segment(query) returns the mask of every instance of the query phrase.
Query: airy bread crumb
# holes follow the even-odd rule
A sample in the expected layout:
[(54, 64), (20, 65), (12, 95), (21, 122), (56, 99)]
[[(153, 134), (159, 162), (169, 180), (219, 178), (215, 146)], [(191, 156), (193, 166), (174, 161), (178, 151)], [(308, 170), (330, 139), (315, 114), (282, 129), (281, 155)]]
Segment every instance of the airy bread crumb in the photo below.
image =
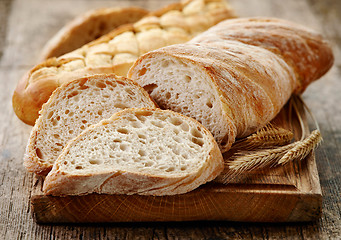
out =
[(109, 119), (103, 120), (99, 123), (91, 126), (68, 144), (61, 154), (44, 182), (44, 193), (55, 195), (79, 195), (93, 193), (159, 195), (171, 195), (185, 193), (194, 189), (206, 182), (214, 179), (223, 169), (223, 159), (218, 147), (211, 133), (203, 126), (195, 120), (169, 110), (151, 109), (126, 109), (115, 114)]
[(128, 79), (110, 74), (108, 75), (95, 75), (91, 77), (78, 79), (64, 85), (56, 90), (40, 112), (40, 116), (32, 130), (28, 144), (24, 160), (24, 164), (29, 171), (44, 175), (51, 169), (53, 164), (68, 141), (80, 134), (85, 129), (92, 124), (97, 123), (101, 120), (113, 116), (111, 115), (126, 108), (141, 107), (156, 108), (155, 104), (146, 92), (134, 82)]

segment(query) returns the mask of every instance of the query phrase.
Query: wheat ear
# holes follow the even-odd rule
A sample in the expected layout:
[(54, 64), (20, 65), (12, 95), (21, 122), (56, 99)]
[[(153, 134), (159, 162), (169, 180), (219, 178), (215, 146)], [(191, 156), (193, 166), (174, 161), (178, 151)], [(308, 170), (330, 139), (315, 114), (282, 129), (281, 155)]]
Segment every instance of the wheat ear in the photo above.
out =
[(237, 154), (228, 161), (227, 164), (231, 170), (241, 173), (244, 172), (271, 166), (277, 163), (279, 159), (281, 159), (289, 149), (291, 149), (295, 143), (291, 143), (293, 144), (286, 145), (272, 149), (268, 149), (260, 151), (248, 152), (241, 152)]
[(322, 138), (321, 134), (319, 130), (314, 130), (307, 138), (302, 141), (300, 141), (296, 142), (295, 146), (288, 151), (279, 159), (278, 163), (279, 165), (283, 165), (293, 160), (297, 160), (299, 161), (305, 158), (310, 152), (317, 147), (322, 140)]
[[(238, 152), (231, 156), (230, 160), (228, 160), (226, 164), (233, 173), (233, 175), (237, 175), (241, 173), (271, 166), (283, 165), (293, 160), (302, 160), (322, 141), (322, 137), (316, 120), (312, 114), (310, 110), (305, 104), (303, 100), (298, 96), (293, 96), (293, 97), (290, 103), (290, 112), (292, 107), (295, 111), (297, 116), (301, 127), (302, 135), (300, 140), (287, 145), (271, 149), (265, 149), (267, 150), (249, 152), (243, 151)], [(301, 114), (300, 113), (297, 104), (301, 104), (306, 109), (313, 119), (318, 130), (314, 130), (309, 136), (305, 138), (306, 132)], [(221, 179), (229, 179), (226, 175)], [(250, 139), (254, 138), (251, 134)], [(226, 181), (223, 183), (227, 183)]]
[(293, 136), (292, 132), (283, 128), (273, 126), (270, 122), (266, 126), (260, 129), (255, 133), (243, 139), (238, 140), (232, 147), (234, 149), (238, 149), (249, 150), (257, 148), (265, 148), (275, 146), (280, 146), (288, 144), (292, 140)]

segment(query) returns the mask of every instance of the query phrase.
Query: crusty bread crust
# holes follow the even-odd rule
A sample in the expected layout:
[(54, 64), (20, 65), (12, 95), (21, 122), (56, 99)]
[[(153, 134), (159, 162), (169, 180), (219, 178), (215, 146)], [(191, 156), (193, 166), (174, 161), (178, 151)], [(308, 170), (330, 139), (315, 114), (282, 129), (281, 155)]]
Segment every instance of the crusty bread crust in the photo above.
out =
[(26, 123), (32, 125), (38, 117), (38, 113), (43, 103), (47, 101), (49, 97), (55, 88), (68, 81), (77, 78), (90, 75), (94, 73), (112, 73), (125, 76), (129, 68), (139, 56), (149, 51), (162, 47), (173, 44), (186, 42), (199, 33), (204, 31), (218, 22), (228, 18), (235, 17), (232, 11), (223, 0), (212, 1), (208, 0), (193, 0), (184, 3), (174, 4), (150, 14), (134, 24), (124, 25), (96, 40), (72, 52), (56, 58), (49, 59), (35, 67), (25, 74), (17, 86), (13, 94), (12, 102), (14, 111), (19, 118)]
[[(236, 137), (245, 137), (258, 129), (274, 118), (293, 93), (302, 93), (307, 86), (327, 72), (333, 64), (333, 54), (329, 44), (320, 34), (288, 21), (270, 18), (245, 18), (223, 21), (187, 43), (169, 46), (148, 53), (142, 56), (137, 60), (128, 73), (128, 77), (136, 81), (147, 90), (151, 86), (155, 87), (149, 91), (151, 95), (161, 108), (174, 110), (179, 109), (179, 99), (183, 99), (182, 103), (189, 109), (199, 108), (204, 109), (206, 103), (198, 102), (195, 106), (191, 104), (185, 105), (189, 100), (189, 96), (184, 97), (184, 83), (179, 83), (180, 79), (191, 69), (197, 69), (189, 75), (190, 79), (208, 79), (212, 94), (218, 91), (220, 108), (219, 117), (225, 118), (224, 125), (220, 123), (218, 131), (213, 131), (215, 117), (201, 118), (189, 111), (187, 114), (201, 122), (213, 133), (222, 151), (225, 152), (229, 150)], [(172, 91), (168, 86), (169, 96), (177, 96), (177, 98), (171, 98), (159, 93), (168, 82), (174, 86)], [(178, 69), (168, 77), (167, 73), (173, 69)], [(185, 92), (193, 96), (197, 93), (189, 90)], [(226, 132), (226, 138), (219, 136), (222, 132)], [(208, 125), (203, 123), (209, 118)], [(201, 77), (196, 76), (197, 72)]]
[(79, 16), (78, 16), (65, 26), (54, 36), (47, 42), (42, 51), (41, 59), (42, 61), (53, 57), (58, 57), (64, 54), (72, 51), (108, 33), (118, 27), (122, 25), (135, 22), (139, 20), (143, 17), (148, 14), (148, 11), (144, 9), (136, 7), (127, 7), (125, 8), (103, 8), (89, 11)]
[[(134, 102), (131, 107), (143, 107), (156, 108), (158, 107), (145, 90), (133, 81), (129, 79), (111, 74), (100, 74), (88, 77), (80, 78), (64, 84), (55, 90), (49, 99), (47, 103), (44, 104), (40, 112), (40, 116), (31, 131), (24, 158), (24, 165), (28, 171), (33, 172), (38, 175), (46, 175), (51, 169), (54, 163), (50, 160), (55, 160), (57, 156), (53, 159), (55, 154), (50, 153), (48, 156), (42, 157), (42, 150), (39, 146), (43, 146), (44, 149), (49, 148), (55, 148), (56, 141), (51, 143), (39, 141), (40, 139), (45, 137), (41, 135), (47, 135), (48, 138), (53, 139), (52, 135), (59, 134), (53, 130), (46, 129), (46, 122), (52, 120), (48, 116), (51, 112), (53, 107), (59, 107), (62, 112), (68, 109), (62, 109), (61, 102), (69, 101), (67, 97), (68, 95), (72, 95), (75, 91), (79, 94), (81, 94), (82, 88), (90, 88), (86, 85), (97, 84), (105, 84), (107, 80), (110, 84), (114, 84), (122, 88), (126, 86), (133, 90), (130, 101), (134, 101), (138, 97), (143, 100)], [(120, 110), (115, 105), (118, 101), (112, 101), (116, 100), (115, 95), (113, 95), (107, 101), (107, 105), (111, 106), (110, 109), (105, 109), (104, 104), (99, 103), (93, 103), (99, 105), (92, 111), (94, 112), (101, 111), (99, 118), (100, 120), (107, 116), (107, 117)], [(77, 136), (80, 131), (83, 131), (78, 128), (82, 125), (81, 121), (85, 121), (88, 126), (91, 122), (86, 118), (80, 118), (77, 123), (73, 123), (74, 127), (69, 125), (72, 131), (72, 134), (68, 134), (67, 138), (74, 138), (70, 136)], [(67, 114), (64, 116), (58, 116), (62, 119), (59, 121), (64, 121), (63, 118), (68, 118)], [(89, 99), (93, 99), (95, 97), (84, 95)], [(60, 141), (61, 137), (58, 136), (59, 140), (58, 144), (64, 144)], [(80, 109), (82, 109), (82, 103), (79, 103)], [(58, 128), (66, 129), (63, 126)], [(126, 99), (124, 100), (127, 102), (130, 100)], [(110, 90), (112, 94), (114, 90)]]
[(307, 27), (282, 19), (261, 17), (255, 18), (246, 18), (232, 19), (220, 23), (210, 29), (207, 33), (192, 39), (192, 42), (199, 42), (206, 43), (214, 41), (211, 33), (218, 34), (222, 40), (236, 40), (249, 45), (260, 47), (272, 52), (284, 59), (287, 64), (293, 69), (298, 79), (295, 84), (294, 94), (301, 94), (309, 84), (323, 76), (332, 66), (334, 62), (334, 58), (331, 46), (327, 40), (319, 33)]
[[(74, 139), (69, 142), (59, 157), (50, 173), (47, 176), (44, 182), (43, 190), (45, 194), (58, 196), (65, 195), (82, 195), (91, 193), (112, 194), (129, 194), (152, 195), (156, 196), (182, 194), (190, 191), (205, 183), (214, 179), (220, 174), (224, 167), (222, 155), (211, 133), (199, 123), (193, 119), (177, 113), (167, 110), (140, 108), (142, 109), (127, 109), (114, 114), (110, 119), (106, 119), (97, 124), (91, 126)], [(82, 174), (72, 173), (66, 172), (60, 169), (69, 150), (73, 148), (77, 142), (82, 141), (100, 126), (113, 124), (123, 116), (133, 113), (137, 115), (145, 116), (153, 112), (164, 112), (164, 114), (170, 114), (179, 117), (192, 125), (200, 127), (201, 131), (209, 139), (205, 143), (209, 148), (207, 155), (203, 155), (202, 163), (196, 170), (185, 175), (157, 175), (138, 172), (140, 171), (116, 171), (111, 169), (107, 170), (98, 171), (94, 173)]]

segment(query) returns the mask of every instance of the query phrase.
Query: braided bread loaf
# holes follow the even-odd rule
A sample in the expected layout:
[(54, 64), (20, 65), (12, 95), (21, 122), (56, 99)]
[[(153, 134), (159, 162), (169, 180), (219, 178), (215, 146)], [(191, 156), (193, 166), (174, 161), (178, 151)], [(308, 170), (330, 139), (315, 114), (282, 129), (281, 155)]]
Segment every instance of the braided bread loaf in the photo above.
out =
[(124, 25), (104, 36), (74, 51), (57, 58), (51, 58), (36, 66), (27, 73), (18, 84), (14, 92), (12, 100), (14, 111), (21, 120), (28, 124), (33, 125), (38, 117), (38, 113), (41, 108), (42, 104), (46, 102), (53, 91), (61, 84), (77, 78), (99, 73), (114, 73), (121, 76), (125, 76), (130, 67), (139, 56), (149, 51), (172, 44), (183, 43), (217, 23), (233, 16), (231, 10), (223, 0), (193, 0), (180, 3), (174, 4), (155, 12), (148, 16), (133, 24)]
[(333, 63), (333, 56), (330, 46), (320, 35), (308, 29), (293, 23), (283, 20), (267, 18), (248, 18), (244, 19), (225, 20), (187, 43), (166, 47), (147, 53), (137, 60), (128, 73), (128, 77), (134, 80), (148, 91), (161, 108), (173, 110), (194, 118), (200, 122), (212, 132), (222, 151), (228, 151), (236, 137), (243, 137), (252, 133), (275, 117), (293, 93), (301, 93), (313, 81), (319, 78), (329, 70)]

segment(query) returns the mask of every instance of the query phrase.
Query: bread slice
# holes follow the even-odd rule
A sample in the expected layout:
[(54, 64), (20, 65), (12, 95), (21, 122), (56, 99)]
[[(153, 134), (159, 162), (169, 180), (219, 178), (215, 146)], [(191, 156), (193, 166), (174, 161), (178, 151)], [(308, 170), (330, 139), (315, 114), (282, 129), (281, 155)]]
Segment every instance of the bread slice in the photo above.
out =
[(78, 79), (63, 85), (54, 92), (49, 100), (44, 106), (40, 112), (40, 116), (31, 132), (24, 159), (24, 164), (28, 171), (43, 175), (48, 173), (67, 142), (79, 134), (90, 125), (96, 123), (105, 118), (109, 118), (112, 114), (126, 108), (141, 107), (155, 108), (156, 106), (147, 93), (140, 87), (132, 81), (123, 77), (118, 77), (112, 74), (106, 75), (95, 75), (90, 77)]
[(77, 17), (58, 31), (58, 33), (50, 39), (44, 47), (41, 58), (43, 60), (53, 57), (58, 57), (64, 54), (72, 51), (104, 35), (118, 27), (124, 24), (133, 23), (139, 20), (143, 17), (148, 14), (148, 11), (144, 9), (136, 7), (129, 7), (125, 8), (104, 8), (91, 10)]
[(43, 188), (44, 193), (50, 195), (79, 195), (93, 193), (118, 194), (163, 195), (172, 195), (186, 193), (209, 181), (213, 180), (223, 169), (223, 159), (218, 147), (211, 133), (203, 126), (193, 119), (168, 110), (140, 108), (142, 109), (127, 109), (114, 114), (111, 118), (103, 120), (97, 124), (91, 126), (74, 139), (69, 142), (55, 163), (52, 170), (46, 177)]

